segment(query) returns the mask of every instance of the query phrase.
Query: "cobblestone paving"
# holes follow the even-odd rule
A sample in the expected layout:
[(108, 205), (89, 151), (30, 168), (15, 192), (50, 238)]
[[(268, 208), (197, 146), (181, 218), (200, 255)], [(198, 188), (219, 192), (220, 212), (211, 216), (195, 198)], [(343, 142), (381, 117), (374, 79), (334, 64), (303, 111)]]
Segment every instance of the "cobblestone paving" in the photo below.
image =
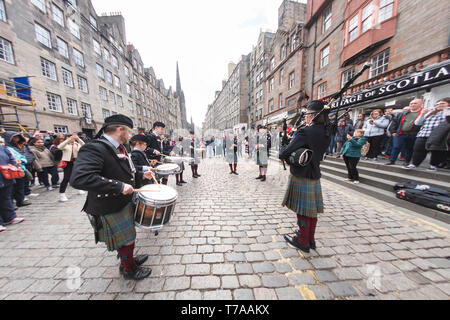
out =
[[(178, 189), (179, 197), (175, 215), (170, 224), (157, 236), (138, 230), (137, 253), (151, 255), (146, 265), (153, 269), (151, 277), (140, 282), (126, 281), (120, 277), (115, 253), (107, 252), (103, 244), (95, 245), (89, 222), (81, 210), (85, 198), (69, 188), (70, 201), (64, 204), (57, 203), (57, 192), (45, 192), (35, 189), (41, 196), (31, 199), (34, 205), (17, 212), (27, 220), (23, 224), (10, 227), (0, 235), (0, 299), (140, 299), (151, 300), (192, 299), (196, 300), (327, 299), (450, 299), (450, 232), (448, 226), (364, 196), (338, 185), (323, 181), (323, 187), (326, 212), (319, 219), (317, 234), (317, 250), (303, 255), (287, 245), (282, 236), (296, 229), (296, 215), (280, 206), (289, 174), (272, 162), (267, 183), (262, 183), (254, 179), (259, 172), (253, 163), (241, 162), (238, 168), (239, 176), (229, 175), (228, 165), (222, 161), (205, 160), (200, 166), (199, 172), (203, 176), (194, 182), (190, 175), (190, 167), (186, 172), (188, 185)], [(169, 184), (174, 186), (174, 177)]]

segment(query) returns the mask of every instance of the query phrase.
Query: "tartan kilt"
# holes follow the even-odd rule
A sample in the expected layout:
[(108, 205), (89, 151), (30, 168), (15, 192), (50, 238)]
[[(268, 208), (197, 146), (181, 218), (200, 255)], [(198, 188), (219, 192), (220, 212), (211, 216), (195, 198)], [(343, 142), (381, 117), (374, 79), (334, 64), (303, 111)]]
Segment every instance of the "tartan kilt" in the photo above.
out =
[(289, 181), (286, 193), (283, 201), (282, 206), (287, 208), (302, 216), (313, 218), (317, 218), (318, 214), (324, 212), (324, 208), (321, 184), (319, 180), (312, 180), (304, 178), (299, 178), (291, 175)]
[(106, 215), (100, 217), (103, 227), (102, 229), (98, 231), (98, 240), (105, 243), (109, 251), (115, 251), (120, 248), (136, 239), (136, 233), (134, 219), (133, 204), (129, 203), (125, 208), (120, 211), (116, 213)]

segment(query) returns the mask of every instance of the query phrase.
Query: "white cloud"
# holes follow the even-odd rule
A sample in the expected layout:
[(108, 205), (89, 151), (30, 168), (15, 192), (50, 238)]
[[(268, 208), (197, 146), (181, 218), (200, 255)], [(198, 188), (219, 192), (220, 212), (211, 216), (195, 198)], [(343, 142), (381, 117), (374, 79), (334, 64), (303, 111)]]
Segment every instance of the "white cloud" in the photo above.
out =
[(121, 12), (125, 19), (127, 38), (139, 51), (146, 67), (154, 66), (157, 77), (163, 79), (166, 87), (175, 87), (176, 60), (179, 64), (182, 84), (187, 101), (188, 121), (192, 114), (195, 124), (201, 127), (208, 105), (213, 102), (215, 91), (220, 90), (222, 79), (227, 78), (227, 66), (230, 61), (238, 62), (242, 54), (248, 54), (256, 43), (260, 30), (277, 30), (278, 9), (282, 0), (230, 0), (226, 1), (210, 0), (166, 0), (162, 1), (148, 0), (92, 0), (94, 7), (99, 15), (104, 12)]

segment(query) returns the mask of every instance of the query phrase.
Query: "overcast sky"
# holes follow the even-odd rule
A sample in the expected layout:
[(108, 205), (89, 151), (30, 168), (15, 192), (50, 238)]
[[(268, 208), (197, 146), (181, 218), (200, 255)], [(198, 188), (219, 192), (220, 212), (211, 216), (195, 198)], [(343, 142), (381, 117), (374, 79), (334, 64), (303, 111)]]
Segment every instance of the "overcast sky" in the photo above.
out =
[(214, 101), (215, 91), (221, 89), (222, 80), (227, 78), (227, 66), (230, 61), (237, 63), (243, 54), (248, 54), (256, 43), (261, 29), (275, 31), (278, 24), (278, 9), (282, 0), (167, 0), (91, 0), (98, 15), (107, 12), (121, 12), (125, 19), (127, 41), (133, 43), (140, 53), (146, 67), (153, 67), (158, 78), (163, 78), (166, 88), (176, 87), (176, 62), (179, 62), (182, 87), (185, 94), (189, 122), (191, 114), (196, 125), (201, 126), (209, 104)]

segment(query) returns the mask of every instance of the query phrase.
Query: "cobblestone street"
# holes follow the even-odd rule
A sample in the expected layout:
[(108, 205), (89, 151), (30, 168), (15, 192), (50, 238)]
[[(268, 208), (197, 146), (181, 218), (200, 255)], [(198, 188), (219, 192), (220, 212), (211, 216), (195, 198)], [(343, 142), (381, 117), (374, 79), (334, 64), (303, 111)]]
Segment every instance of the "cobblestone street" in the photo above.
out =
[[(262, 183), (254, 179), (258, 174), (258, 168), (251, 162), (241, 162), (238, 167), (239, 176), (229, 175), (228, 165), (221, 160), (204, 160), (198, 169), (202, 177), (192, 182), (189, 166), (185, 175), (189, 184), (177, 189), (179, 193), (175, 216), (157, 237), (144, 231), (138, 231), (137, 254), (150, 254), (147, 265), (153, 269), (151, 277), (140, 282), (124, 281), (119, 274), (119, 263), (115, 253), (108, 252), (103, 244), (95, 245), (92, 229), (85, 214), (80, 212), (84, 202), (84, 196), (77, 195), (74, 189), (68, 189), (69, 202), (62, 204), (57, 202), (57, 191), (45, 192), (37, 187), (33, 192), (40, 193), (40, 197), (30, 198), (34, 205), (18, 210), (18, 215), (27, 219), (24, 223), (9, 227), (0, 236), (0, 299), (137, 299), (156, 300), (165, 299), (221, 300), (368, 299), (450, 299), (450, 230), (446, 225), (362, 195), (342, 186), (322, 180), (326, 212), (320, 216), (316, 237), (318, 249), (306, 255), (288, 246), (282, 237), (297, 228), (295, 215), (281, 206), (288, 174), (272, 162), (267, 183)], [(175, 186), (174, 177), (170, 177), (169, 185)]]

